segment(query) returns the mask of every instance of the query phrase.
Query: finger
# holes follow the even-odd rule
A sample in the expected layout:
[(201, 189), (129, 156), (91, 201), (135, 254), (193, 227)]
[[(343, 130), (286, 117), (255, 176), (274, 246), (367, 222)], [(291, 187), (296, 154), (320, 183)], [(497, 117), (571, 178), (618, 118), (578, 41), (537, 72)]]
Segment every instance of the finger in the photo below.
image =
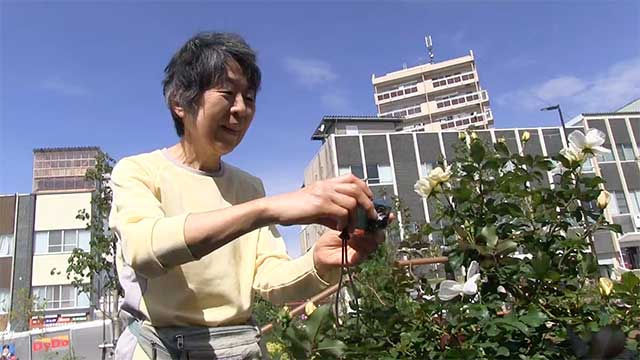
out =
[(365, 260), (369, 253), (365, 253), (357, 251), (351, 248), (349, 248), (347, 252), (347, 265), (350, 266), (355, 266), (362, 262), (364, 260)]
[[(352, 232), (354, 228), (357, 221), (357, 209), (358, 203), (356, 199), (350, 196), (336, 192), (331, 195), (332, 202), (337, 205), (347, 210), (349, 215), (347, 224), (349, 232)], [(343, 228), (338, 230), (345, 230)]]
[(336, 178), (335, 178), (338, 182), (345, 183), (351, 183), (355, 184), (371, 199), (373, 199), (373, 194), (372, 192), (365, 182), (361, 179), (352, 174), (347, 174), (340, 177)]
[(328, 213), (323, 217), (332, 219), (335, 223), (335, 227), (333, 227), (334, 230), (341, 231), (345, 229), (349, 225), (350, 221), (350, 212), (345, 208), (334, 203), (331, 203), (328, 208)]
[(350, 196), (356, 199), (358, 204), (365, 212), (369, 218), (375, 219), (376, 215), (375, 208), (373, 203), (366, 193), (362, 192), (360, 187), (352, 182), (348, 184), (337, 184), (335, 188), (336, 192)]
[(366, 255), (376, 250), (378, 246), (375, 233), (366, 233), (362, 230), (360, 234), (357, 231), (352, 234), (350, 238), (349, 245), (357, 251), (362, 252)]
[(389, 216), (389, 221), (388, 221), (390, 225), (393, 221), (397, 220), (396, 219), (396, 217), (395, 213), (390, 213)]

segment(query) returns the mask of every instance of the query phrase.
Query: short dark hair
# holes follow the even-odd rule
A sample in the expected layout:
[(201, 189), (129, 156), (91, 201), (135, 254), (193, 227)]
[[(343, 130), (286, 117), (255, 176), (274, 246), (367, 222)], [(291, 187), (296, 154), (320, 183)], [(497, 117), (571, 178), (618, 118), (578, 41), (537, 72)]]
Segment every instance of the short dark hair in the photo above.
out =
[(163, 94), (172, 116), (177, 134), (181, 137), (184, 135), (184, 125), (181, 118), (174, 112), (173, 106), (177, 105), (183, 107), (187, 113), (194, 115), (197, 108), (197, 103), (204, 92), (214, 86), (219, 85), (227, 81), (227, 67), (234, 62), (238, 64), (247, 80), (250, 90), (257, 92), (260, 88), (261, 78), (261, 72), (256, 61), (256, 54), (241, 36), (233, 33), (201, 32), (190, 39), (174, 54), (164, 71), (165, 75), (163, 82)]

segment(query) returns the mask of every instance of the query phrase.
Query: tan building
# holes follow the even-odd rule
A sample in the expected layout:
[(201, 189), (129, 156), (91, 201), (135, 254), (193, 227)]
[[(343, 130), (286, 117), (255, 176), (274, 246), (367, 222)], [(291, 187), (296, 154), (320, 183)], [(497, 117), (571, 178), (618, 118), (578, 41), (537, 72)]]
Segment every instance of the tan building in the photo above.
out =
[(76, 148), (60, 148), (38, 149), (34, 149), (33, 178), (33, 193), (42, 193), (66, 191), (91, 191), (94, 185), (84, 178), (86, 170), (95, 165), (95, 159), (100, 150), (96, 147), (78, 147)]
[(425, 64), (393, 72), (380, 76), (372, 75), (372, 84), (374, 88), (374, 98), (377, 108), (378, 116), (404, 119), (402, 126), (404, 130), (420, 130), (435, 131), (443, 129), (462, 129), (472, 125), (482, 128), (490, 128), (494, 123), (489, 103), (489, 94), (481, 87), (473, 53), (471, 50), (468, 55), (461, 57), (431, 64)]
[[(77, 248), (89, 251), (91, 233), (86, 228), (86, 221), (76, 219), (79, 210), (84, 209), (91, 214), (91, 196), (95, 185), (84, 179), (85, 171), (95, 165), (95, 158), (101, 151), (96, 147), (34, 149), (33, 193), (0, 196), (0, 310), (0, 332), (5, 330), (22, 331), (30, 328), (49, 327), (87, 320), (93, 316), (90, 306), (90, 294), (82, 293), (72, 286), (66, 275), (69, 255)], [(9, 315), (12, 309), (23, 309), (31, 299), (35, 299), (33, 308), (40, 316), (29, 318), (13, 318), (9, 326)]]

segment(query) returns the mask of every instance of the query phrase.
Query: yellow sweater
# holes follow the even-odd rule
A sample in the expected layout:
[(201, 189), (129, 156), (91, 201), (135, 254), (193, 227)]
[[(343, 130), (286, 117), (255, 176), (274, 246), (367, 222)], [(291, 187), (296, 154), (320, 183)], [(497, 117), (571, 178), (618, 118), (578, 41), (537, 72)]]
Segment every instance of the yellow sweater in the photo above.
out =
[[(259, 179), (224, 162), (217, 173), (207, 173), (186, 167), (173, 160), (165, 149), (152, 152), (125, 158), (118, 162), (112, 173), (113, 202), (109, 222), (118, 237), (117, 265), (120, 282), (125, 291), (125, 300), (122, 308), (156, 326), (216, 326), (246, 323), (251, 315), (253, 290), (259, 291), (262, 296), (276, 303), (305, 299), (319, 292), (329, 284), (320, 278), (314, 269), (312, 251), (295, 260), (289, 259), (283, 240), (274, 226), (260, 228), (244, 235), (200, 259), (194, 258), (184, 241), (184, 223), (188, 213), (209, 211), (224, 208), (264, 196), (264, 187)], [(333, 273), (331, 282), (337, 281)]]

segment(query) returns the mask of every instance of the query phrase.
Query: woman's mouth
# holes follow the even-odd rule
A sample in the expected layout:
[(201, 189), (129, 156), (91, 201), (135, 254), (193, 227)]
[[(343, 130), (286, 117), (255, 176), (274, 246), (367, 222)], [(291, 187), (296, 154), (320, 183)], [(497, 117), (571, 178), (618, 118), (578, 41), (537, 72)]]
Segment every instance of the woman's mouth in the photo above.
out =
[(238, 135), (240, 134), (240, 130), (233, 129), (225, 126), (222, 126), (223, 131), (227, 132), (228, 133), (234, 135)]

